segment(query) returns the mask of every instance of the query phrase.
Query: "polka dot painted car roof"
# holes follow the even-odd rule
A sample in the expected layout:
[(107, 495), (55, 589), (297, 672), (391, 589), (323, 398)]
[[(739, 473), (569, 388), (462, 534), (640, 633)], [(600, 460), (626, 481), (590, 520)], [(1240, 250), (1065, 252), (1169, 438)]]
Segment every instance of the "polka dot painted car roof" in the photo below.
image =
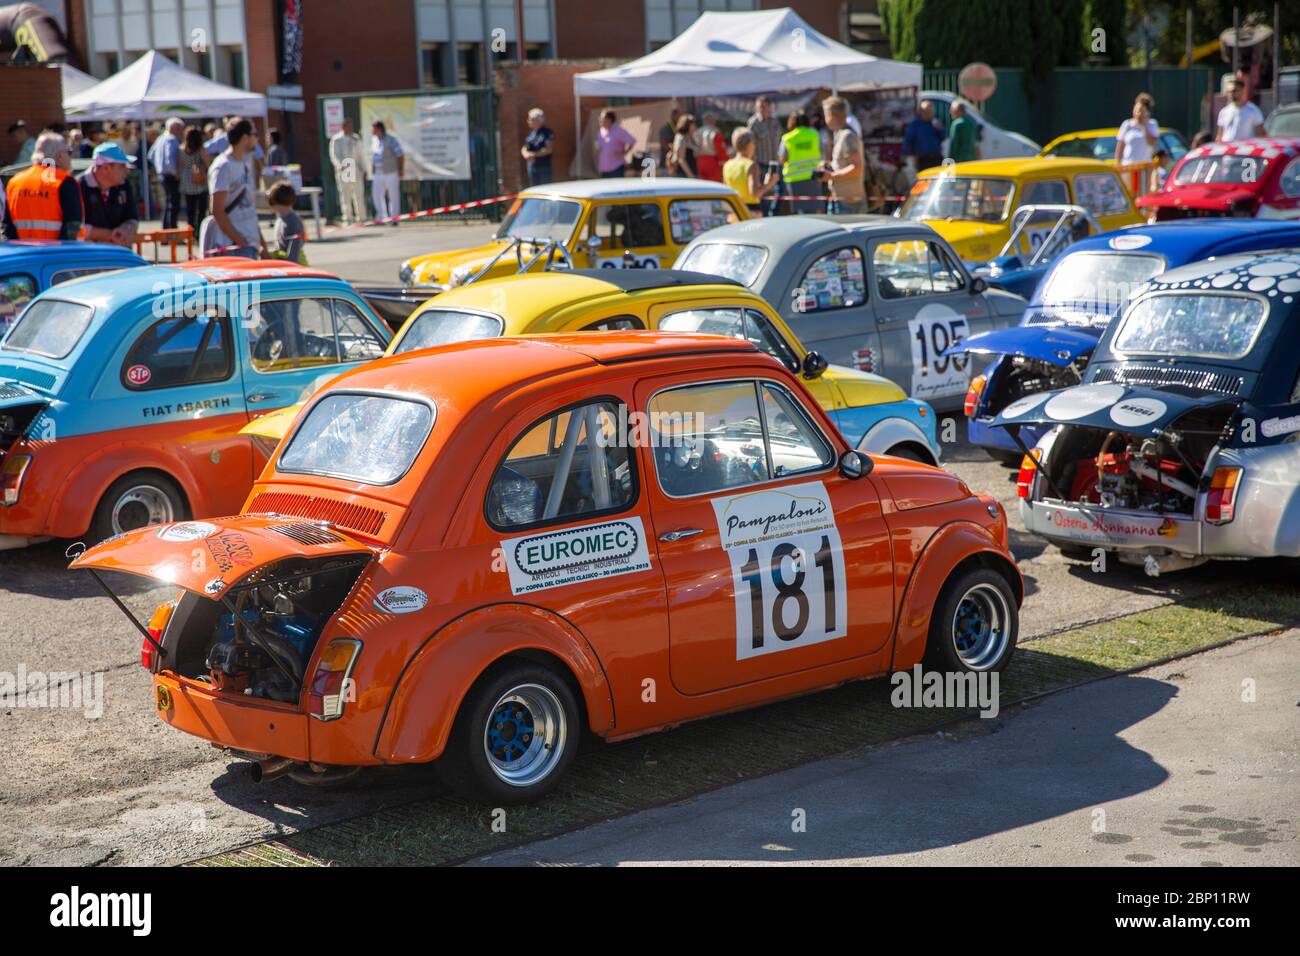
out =
[(1300, 294), (1300, 248), (1263, 253), (1235, 255), (1198, 262), (1173, 269), (1147, 282), (1142, 292), (1177, 290), (1242, 291), (1258, 293), (1288, 305)]

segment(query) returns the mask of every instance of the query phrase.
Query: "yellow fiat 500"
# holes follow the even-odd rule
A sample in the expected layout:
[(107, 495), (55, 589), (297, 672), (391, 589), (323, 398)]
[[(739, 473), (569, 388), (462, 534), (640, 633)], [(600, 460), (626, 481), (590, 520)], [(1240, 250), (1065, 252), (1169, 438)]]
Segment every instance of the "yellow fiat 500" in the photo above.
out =
[(403, 284), (440, 292), (463, 284), (472, 277), (493, 278), (515, 274), (531, 261), (581, 268), (619, 269), (624, 268), (654, 269), (669, 266), (683, 247), (699, 234), (717, 226), (749, 217), (736, 192), (720, 183), (704, 180), (636, 177), (570, 181), (527, 188), (515, 198), (493, 239), (473, 248), (415, 256), (402, 264), (398, 275)]
[[(1095, 160), (1045, 157), (980, 160), (922, 170), (898, 214), (904, 219), (925, 221), (943, 237), (965, 261), (980, 262), (997, 255), (1010, 237), (1010, 216), (1015, 209), (1025, 205), (1076, 204), (1090, 211), (1104, 232), (1145, 221), (1134, 205), (1132, 197), (1113, 165)], [(1057, 220), (1055, 215), (1043, 215), (1041, 223), (1027, 227), (1022, 234), (1020, 253), (1029, 253), (1048, 236)]]
[[(735, 283), (712, 275), (674, 270), (616, 270), (590, 269), (535, 273), (471, 284), (428, 300), (411, 315), (388, 348), (390, 355), (483, 338), (562, 332), (649, 329), (672, 332), (708, 333), (747, 339), (794, 371), (852, 445), (866, 452), (888, 454), (932, 464), (940, 462), (935, 415), (928, 403), (911, 399), (895, 383), (877, 375), (828, 364), (817, 352), (807, 351), (765, 299)], [(243, 430), (268, 451), (284, 436), (301, 406), (293, 406), (254, 420)]]
[[(1048, 157), (1099, 159), (1114, 164), (1119, 127), (1110, 127), (1076, 131), (1058, 137), (1047, 144), (1038, 155)], [(1177, 162), (1190, 149), (1178, 130), (1166, 127), (1159, 127), (1157, 136), (1160, 148), (1170, 155), (1171, 162)]]

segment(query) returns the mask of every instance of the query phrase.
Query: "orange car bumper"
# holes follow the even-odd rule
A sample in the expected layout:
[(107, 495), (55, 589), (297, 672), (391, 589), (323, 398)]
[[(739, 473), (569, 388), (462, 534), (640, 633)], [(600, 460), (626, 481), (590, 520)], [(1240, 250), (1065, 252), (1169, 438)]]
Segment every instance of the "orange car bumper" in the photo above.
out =
[(239, 700), (223, 695), (207, 685), (164, 673), (154, 675), (154, 703), (160, 718), (177, 729), (212, 742), (246, 752), (271, 755), (302, 761), (310, 760), (308, 716), (298, 712), (290, 706)]

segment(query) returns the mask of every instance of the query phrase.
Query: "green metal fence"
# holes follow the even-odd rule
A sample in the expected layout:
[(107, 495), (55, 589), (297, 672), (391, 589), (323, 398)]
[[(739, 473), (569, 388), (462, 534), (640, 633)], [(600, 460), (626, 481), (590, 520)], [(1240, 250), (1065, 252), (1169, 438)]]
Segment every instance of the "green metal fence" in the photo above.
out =
[[(496, 134), (495, 93), (487, 86), (467, 87), (354, 93), (321, 94), (318, 100), (322, 181), (324, 186), (328, 216), (338, 216), (341, 212), (333, 169), (329, 157), (325, 101), (336, 99), (342, 101), (344, 116), (352, 121), (354, 130), (360, 134), (364, 149), (369, 149), (370, 135), (369, 120), (362, 115), (361, 101), (378, 99), (407, 100), (414, 97), (435, 97), (461, 93), (467, 97), (470, 157), (470, 178), (466, 180), (433, 180), (403, 181), (402, 186), (402, 212), (406, 212), (493, 197), (501, 192), (498, 141)], [(448, 215), (456, 218), (499, 219), (504, 210), (498, 205)], [(368, 187), (366, 193), (367, 208), (374, 212)]]
[[(1200, 102), (1219, 72), (1207, 65), (1188, 68), (1174, 67), (1130, 68), (1059, 68), (1042, 81), (1029, 80), (1021, 68), (996, 68), (997, 84), (995, 95), (982, 106), (983, 115), (1000, 127), (1022, 133), (1043, 144), (1062, 133), (1097, 127), (1114, 127), (1130, 116), (1134, 97), (1143, 90), (1152, 94), (1157, 105), (1154, 114), (1160, 124), (1178, 129), (1189, 139), (1205, 124)], [(927, 89), (956, 92), (958, 70), (926, 70), (922, 84)]]

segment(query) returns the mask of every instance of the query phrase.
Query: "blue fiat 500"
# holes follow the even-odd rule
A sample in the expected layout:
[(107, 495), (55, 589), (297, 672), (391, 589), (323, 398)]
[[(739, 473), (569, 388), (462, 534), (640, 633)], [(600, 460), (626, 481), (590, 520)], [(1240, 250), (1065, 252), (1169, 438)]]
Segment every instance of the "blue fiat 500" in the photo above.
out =
[[(1170, 269), (1212, 257), (1300, 245), (1300, 223), (1251, 219), (1190, 219), (1122, 229), (1077, 241), (1061, 256), (1037, 288), (1018, 326), (973, 336), (948, 351), (994, 357), (984, 373), (973, 379), (965, 401), (969, 441), (1010, 466), (1020, 461), (1022, 453), (1005, 429), (992, 427), (993, 418), (1008, 405), (1024, 396), (1079, 384), (1098, 341), (1131, 292)], [(1045, 429), (1027, 424), (1020, 435), (1031, 448)]]
[(113, 245), (73, 241), (21, 240), (0, 243), (0, 338), (5, 333), (23, 307), (38, 294), (55, 285), (80, 277), (109, 270), (145, 265), (147, 261), (129, 249)]

